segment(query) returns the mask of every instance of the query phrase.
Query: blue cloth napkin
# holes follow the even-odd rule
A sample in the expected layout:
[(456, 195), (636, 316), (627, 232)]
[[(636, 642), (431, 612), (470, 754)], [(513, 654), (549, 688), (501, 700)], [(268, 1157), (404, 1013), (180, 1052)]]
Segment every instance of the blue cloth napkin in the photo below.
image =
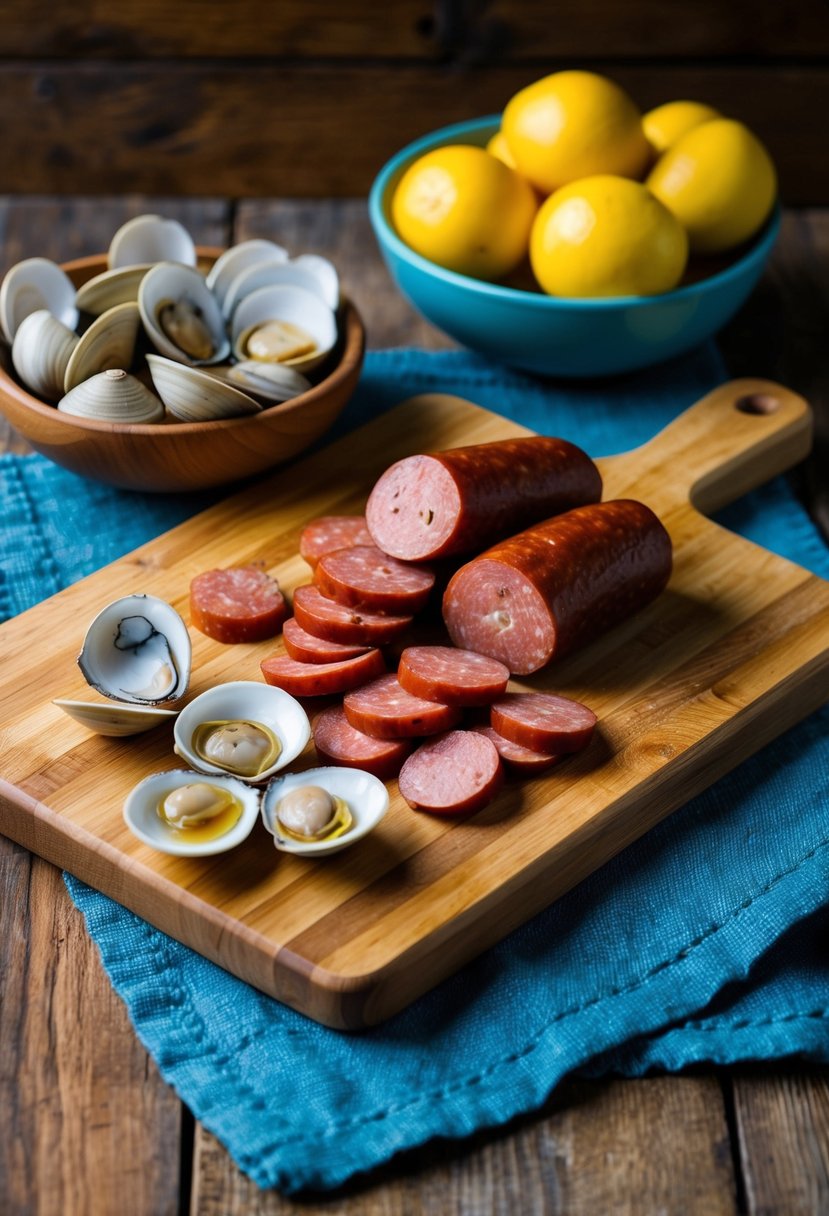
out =
[[(668, 819), (546, 911), (386, 1024), (356, 1036), (325, 1029), (258, 993), (70, 876), (65, 879), (141, 1038), (181, 1097), (259, 1185), (292, 1191), (331, 1186), (433, 1136), (459, 1137), (540, 1106), (563, 1077), (577, 1070), (595, 1076), (798, 1054), (814, 1062), (829, 1058), (829, 712), (825, 707)], [(596, 456), (634, 447), (726, 376), (711, 346), (662, 368), (600, 385), (552, 385), (506, 371), (465, 353), (384, 352), (369, 354), (361, 384), (338, 429), (351, 427), (413, 393), (435, 389), (457, 393), (539, 430), (572, 438)], [(79, 479), (36, 457), (1, 459), (0, 611), (11, 616), (190, 515), (215, 495), (162, 498), (119, 492)], [(778, 479), (720, 514), (719, 521), (828, 578), (829, 554), (784, 479)]]

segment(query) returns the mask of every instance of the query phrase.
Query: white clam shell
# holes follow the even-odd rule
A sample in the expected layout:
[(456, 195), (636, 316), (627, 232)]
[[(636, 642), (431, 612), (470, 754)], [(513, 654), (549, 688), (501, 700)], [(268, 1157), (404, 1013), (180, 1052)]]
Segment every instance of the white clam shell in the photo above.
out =
[(12, 362), (17, 373), (26, 386), (37, 395), (54, 402), (62, 396), (66, 370), (72, 354), (79, 341), (78, 336), (45, 309), (28, 314), (19, 326), (12, 347)]
[[(336, 767), (319, 767), (275, 777), (268, 785), (262, 800), (261, 813), (264, 826), (273, 837), (275, 846), (278, 850), (310, 857), (318, 857), (332, 854), (347, 848), (373, 830), (385, 815), (389, 807), (389, 795), (384, 783), (364, 770)], [(353, 825), (342, 835), (328, 841), (324, 840), (304, 842), (282, 835), (276, 820), (276, 805), (288, 791), (305, 785), (316, 785), (341, 798), (346, 802), (353, 817)]]
[(225, 318), (230, 319), (241, 301), (255, 291), (265, 287), (288, 285), (298, 286), (318, 296), (328, 307), (333, 308), (325, 292), (319, 277), (313, 270), (294, 261), (260, 263), (246, 269), (236, 276), (230, 285), (224, 298), (222, 307)]
[(193, 241), (186, 229), (178, 221), (151, 214), (145, 214), (128, 221), (117, 230), (110, 244), (108, 256), (108, 269), (151, 264), (162, 262), (176, 262), (191, 266), (196, 266), (197, 256)]
[[(121, 598), (106, 606), (93, 620), (87, 630), (78, 664), (88, 683), (105, 696), (115, 700), (142, 705), (156, 705), (174, 701), (183, 696), (188, 686), (191, 666), (191, 644), (187, 628), (178, 613), (165, 601), (153, 596), (138, 594)], [(147, 639), (138, 646), (136, 641), (143, 636)]]
[(309, 272), (316, 278), (320, 295), (334, 312), (338, 309), (340, 300), (339, 279), (337, 270), (329, 260), (317, 254), (303, 254), (292, 260), (292, 265), (304, 271)]
[(159, 802), (174, 790), (185, 785), (205, 780), (204, 775), (189, 770), (171, 770), (149, 776), (139, 783), (128, 795), (123, 808), (124, 821), (132, 833), (145, 844), (161, 852), (176, 856), (204, 857), (226, 852), (240, 844), (249, 836), (255, 825), (259, 812), (260, 797), (258, 791), (236, 779), (226, 776), (210, 776), (209, 783), (228, 788), (241, 801), (243, 809), (240, 818), (230, 830), (215, 839), (198, 843), (190, 842), (178, 835), (177, 830), (165, 824), (157, 812)]
[(221, 306), (232, 281), (244, 270), (254, 265), (264, 262), (284, 262), (288, 260), (288, 253), (283, 247), (265, 239), (253, 239), (233, 246), (224, 252), (213, 265), (207, 276), (207, 284)]
[(143, 264), (104, 271), (90, 279), (77, 290), (75, 301), (77, 308), (87, 313), (97, 316), (120, 304), (137, 301), (140, 283), (150, 268), (151, 264)]
[(266, 363), (251, 360), (231, 365), (210, 369), (210, 375), (222, 379), (228, 384), (270, 403), (281, 403), (303, 394), (311, 389), (311, 382), (294, 368), (282, 364)]
[(317, 295), (300, 287), (287, 285), (259, 288), (241, 301), (234, 314), (232, 325), (232, 338), (234, 353), (238, 359), (244, 361), (248, 359), (247, 340), (255, 329), (271, 320), (285, 321), (296, 325), (309, 334), (316, 342), (316, 349), (310, 354), (286, 361), (285, 365), (305, 373), (322, 362), (335, 345), (337, 337), (336, 315)]
[(21, 324), (26, 317), (35, 312), (45, 310), (72, 331), (78, 323), (78, 314), (75, 302), (75, 288), (65, 272), (55, 263), (45, 258), (29, 258), (10, 268), (0, 286), (0, 327), (6, 342), (12, 343)]
[(247, 720), (262, 723), (274, 733), (282, 745), (280, 754), (272, 766), (253, 778), (239, 777), (243, 782), (261, 783), (296, 759), (304, 749), (310, 737), (310, 724), (306, 713), (298, 701), (280, 689), (254, 681), (233, 681), (213, 687), (191, 701), (178, 716), (174, 732), (174, 748), (177, 754), (195, 769), (203, 773), (222, 773), (228, 771), (205, 760), (193, 749), (192, 740), (196, 727), (205, 722)]
[(54, 699), (52, 703), (81, 725), (98, 734), (110, 737), (126, 737), (143, 733), (176, 717), (178, 711), (113, 703), (85, 702), (67, 699)]
[[(231, 353), (219, 305), (206, 284), (204, 277), (196, 270), (190, 267), (170, 262), (162, 262), (151, 269), (142, 280), (139, 290), (138, 303), (144, 328), (159, 353), (172, 360), (192, 366), (202, 366), (226, 361)], [(210, 359), (200, 360), (192, 359), (165, 334), (158, 320), (158, 314), (163, 304), (185, 301), (199, 311), (211, 335), (215, 349)]]
[(229, 383), (213, 374), (157, 355), (147, 355), (147, 361), (155, 387), (171, 415), (182, 421), (193, 422), (255, 414), (262, 410), (261, 404), (243, 391), (242, 386)]
[(162, 421), (164, 414), (164, 407), (161, 401), (136, 378), (120, 369), (109, 369), (81, 382), (60, 400), (57, 407), (60, 412), (77, 416), (120, 423), (154, 423)]
[(68, 393), (83, 381), (100, 372), (110, 369), (126, 369), (132, 364), (140, 321), (138, 306), (135, 302), (126, 302), (109, 309), (98, 317), (80, 337), (69, 359), (64, 376), (64, 392)]

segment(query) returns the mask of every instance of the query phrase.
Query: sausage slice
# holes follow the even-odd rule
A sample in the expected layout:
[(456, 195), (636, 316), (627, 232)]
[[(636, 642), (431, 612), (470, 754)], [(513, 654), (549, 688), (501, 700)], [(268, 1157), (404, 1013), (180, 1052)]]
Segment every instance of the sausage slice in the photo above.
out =
[(371, 647), (387, 645), (400, 637), (412, 622), (412, 616), (398, 616), (378, 614), (341, 605), (323, 596), (315, 586), (304, 585), (295, 589), (293, 601), (295, 619), (304, 630), (324, 640)]
[(287, 605), (276, 581), (257, 566), (244, 566), (236, 568), (206, 571), (196, 576), (190, 584), (190, 616), (192, 624), (201, 632), (222, 643), (236, 643), (260, 641), (277, 635), (288, 613)]
[(421, 745), (403, 765), (399, 778), (400, 793), (412, 808), (450, 815), (473, 812), (482, 808), (496, 795), (503, 782), (503, 769), (498, 752), (491, 741), (479, 733), (468, 731), (452, 731)]
[(406, 691), (428, 700), (453, 705), (474, 707), (488, 705), (505, 692), (510, 674), (508, 668), (498, 661), (470, 651), (444, 646), (412, 646), (406, 648), (401, 655), (397, 675), (399, 682)]
[(388, 674), (344, 697), (343, 707), (348, 721), (357, 729), (375, 738), (388, 739), (408, 738), (432, 735), (449, 729), (458, 723), (461, 717), (460, 710), (454, 707), (429, 701), (412, 695), (402, 688), (394, 675)]
[(306, 526), (300, 534), (299, 547), (300, 555), (313, 569), (321, 557), (328, 553), (355, 545), (371, 544), (372, 540), (367, 528), (364, 516), (328, 516), (318, 518)]
[(298, 662), (287, 655), (279, 654), (263, 661), (260, 666), (266, 682), (282, 689), (295, 697), (311, 697), (338, 694), (357, 687), (374, 679), (385, 670), (385, 663), (379, 650), (373, 649), (360, 656), (343, 662), (316, 664)]
[(555, 695), (535, 693), (510, 693), (496, 701), (491, 708), (491, 724), (495, 731), (517, 744), (532, 751), (556, 755), (583, 750), (591, 740), (597, 721), (594, 712), (579, 702)]
[(397, 776), (404, 761), (411, 752), (413, 744), (408, 740), (382, 740), (371, 737), (356, 729), (349, 723), (341, 706), (333, 706), (319, 713), (313, 724), (314, 743), (320, 758), (328, 763), (366, 770), (385, 782)]
[(314, 572), (314, 582), (323, 595), (339, 603), (375, 612), (402, 615), (414, 615), (425, 606), (435, 582), (435, 576), (428, 568), (402, 562), (384, 553), (373, 545), (360, 545), (326, 554), (321, 557)]
[(290, 617), (284, 623), (282, 633), (283, 642), (289, 656), (299, 662), (317, 664), (345, 661), (365, 653), (372, 647), (326, 641), (309, 633), (300, 626), (294, 617)]

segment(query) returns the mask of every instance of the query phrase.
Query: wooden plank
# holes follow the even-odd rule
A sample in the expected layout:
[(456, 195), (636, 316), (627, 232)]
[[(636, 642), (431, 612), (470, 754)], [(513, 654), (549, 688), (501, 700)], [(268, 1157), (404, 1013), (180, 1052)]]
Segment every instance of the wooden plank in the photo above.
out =
[(373, 0), (349, 0), (347, 7), (336, 0), (280, 0), (279, 4), (263, 5), (255, 0), (236, 0), (230, 5), (193, 0), (181, 0), (172, 6), (162, 0), (124, 0), (116, 6), (101, 0), (5, 0), (0, 41), (1, 58), (88, 58), (155, 59), (169, 57), (217, 59), (251, 57), (289, 61), (301, 57), (336, 58), (431, 57), (442, 52), (442, 24), (436, 0), (395, 0), (394, 8), (381, 17)]
[(748, 1216), (812, 1216), (829, 1211), (829, 1071), (825, 1067), (812, 1070), (785, 1068), (778, 1072), (740, 1069), (733, 1078), (734, 1101)]
[[(167, 64), (25, 63), (0, 65), (0, 109), (5, 137), (4, 184), (10, 192), (143, 192), (245, 196), (280, 195), (320, 197), (364, 194), (382, 163), (408, 140), (449, 123), (500, 110), (513, 93), (539, 75), (539, 68), (505, 65), (482, 70), (456, 65), (293, 65), (180, 63), (173, 72)], [(829, 163), (823, 155), (823, 133), (813, 116), (829, 110), (829, 71), (813, 66), (776, 68), (771, 88), (768, 68), (685, 65), (614, 67), (613, 74), (644, 108), (678, 96), (698, 97), (749, 123), (766, 142), (780, 169), (783, 198), (790, 204), (829, 201)], [(278, 98), (279, 121), (263, 121), (263, 98)]]
[(197, 1128), (191, 1212), (196, 1216), (324, 1216), (446, 1216), (583, 1216), (612, 1212), (616, 1216), (634, 1216), (658, 1212), (664, 1216), (733, 1216), (736, 1212), (735, 1187), (728, 1147), (728, 1131), (719, 1088), (715, 1078), (660, 1078), (651, 1080), (565, 1083), (539, 1118), (513, 1122), (508, 1132), (479, 1133), (460, 1144), (445, 1142), (407, 1153), (372, 1174), (370, 1182), (356, 1181), (339, 1192), (334, 1200), (306, 1196), (299, 1203), (273, 1192), (262, 1192), (237, 1168), (223, 1147), (201, 1127)]
[(174, 1216), (178, 1211), (180, 1131), (180, 1103), (159, 1077), (153, 1062), (134, 1036), (125, 1009), (115, 995), (78, 911), (72, 906), (58, 870), (0, 837), (0, 907), (3, 911), (3, 931), (0, 937), (0, 1184), (3, 1210), (9, 1213), (60, 1213), (64, 1216), (87, 1216), (94, 1212), (118, 1212), (126, 1216)]

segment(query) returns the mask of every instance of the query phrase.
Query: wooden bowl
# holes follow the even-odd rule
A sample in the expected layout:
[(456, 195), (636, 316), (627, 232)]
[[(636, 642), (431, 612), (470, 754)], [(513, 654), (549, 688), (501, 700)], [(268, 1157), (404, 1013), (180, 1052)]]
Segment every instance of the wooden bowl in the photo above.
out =
[[(287, 402), (265, 408), (258, 415), (204, 422), (165, 422), (153, 424), (120, 424), (77, 417), (60, 412), (22, 387), (13, 370), (8, 348), (0, 352), (0, 411), (33, 448), (60, 465), (82, 475), (125, 488), (156, 492), (187, 491), (228, 483), (257, 474), (302, 452), (331, 427), (356, 387), (364, 354), (365, 330), (356, 308), (348, 301), (342, 303), (339, 322), (340, 337), (326, 376), (309, 391)], [(106, 268), (106, 256), (102, 255), (75, 260), (62, 266), (77, 287)], [(199, 248), (199, 265), (208, 267), (220, 253), (219, 249)]]

